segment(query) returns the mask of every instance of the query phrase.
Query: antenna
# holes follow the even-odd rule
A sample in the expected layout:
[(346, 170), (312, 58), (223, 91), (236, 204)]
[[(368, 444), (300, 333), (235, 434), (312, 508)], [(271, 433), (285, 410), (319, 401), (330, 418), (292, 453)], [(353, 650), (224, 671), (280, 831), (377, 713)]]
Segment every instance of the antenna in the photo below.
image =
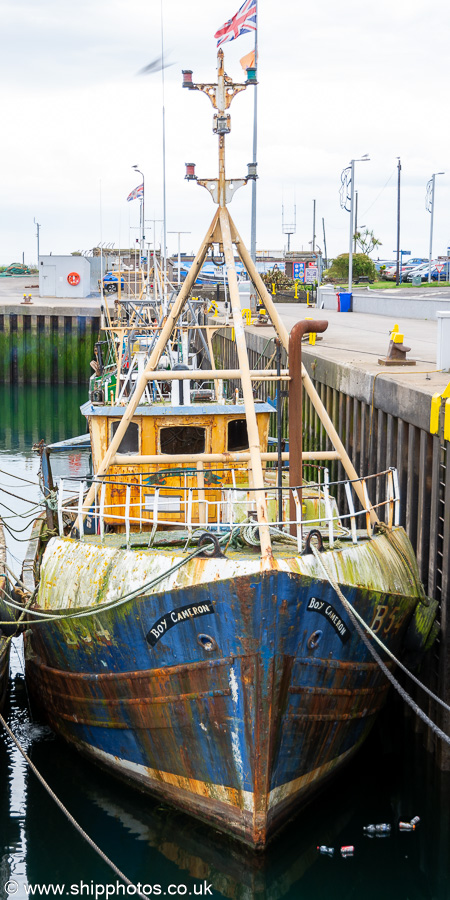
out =
[(296, 206), (294, 203), (293, 212), (293, 222), (285, 222), (284, 211), (284, 204), (282, 204), (282, 233), (288, 236), (287, 251), (289, 254), (290, 250), (290, 236), (296, 232)]

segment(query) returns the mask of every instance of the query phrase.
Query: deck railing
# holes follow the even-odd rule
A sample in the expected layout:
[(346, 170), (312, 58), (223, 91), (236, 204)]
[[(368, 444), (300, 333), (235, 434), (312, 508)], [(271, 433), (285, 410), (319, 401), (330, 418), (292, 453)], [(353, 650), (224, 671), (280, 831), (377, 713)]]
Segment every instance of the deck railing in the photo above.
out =
[[(195, 485), (187, 484), (194, 479), (190, 473), (184, 475), (184, 484), (177, 486), (143, 484), (143, 475), (134, 475), (139, 481), (128, 481), (122, 476), (90, 481), (68, 478), (60, 480), (58, 491), (58, 524), (61, 537), (77, 519), (80, 526), (79, 536), (83, 541), (87, 532), (98, 534), (103, 542), (108, 527), (116, 527), (125, 532), (126, 544), (130, 544), (131, 534), (137, 532), (149, 533), (148, 547), (152, 547), (157, 529), (179, 529), (187, 534), (187, 542), (198, 529), (219, 532), (231, 531), (253, 522), (257, 529), (256, 516), (255, 488), (236, 484), (235, 473), (232, 469), (232, 484), (207, 486), (203, 480)], [(264, 485), (270, 527), (296, 539), (298, 552), (302, 551), (307, 530), (318, 529), (332, 548), (338, 538), (346, 538), (356, 544), (361, 537), (372, 536), (371, 510), (376, 510), (379, 517), (390, 527), (400, 524), (399, 486), (396, 468), (392, 468), (356, 481), (361, 485), (365, 502), (363, 507), (355, 492), (355, 481), (330, 482), (328, 469), (322, 467), (323, 481), (309, 482), (299, 487)], [(83, 523), (83, 507), (88, 489), (94, 483), (98, 485), (96, 499)], [(345, 490), (346, 510), (338, 511), (334, 494), (341, 484)], [(384, 498), (374, 505), (370, 503), (368, 485), (381, 497), (380, 481), (384, 483)], [(120, 490), (120, 501), (111, 500), (111, 487)], [(295, 519), (290, 518), (290, 499), (292, 495), (296, 513)]]

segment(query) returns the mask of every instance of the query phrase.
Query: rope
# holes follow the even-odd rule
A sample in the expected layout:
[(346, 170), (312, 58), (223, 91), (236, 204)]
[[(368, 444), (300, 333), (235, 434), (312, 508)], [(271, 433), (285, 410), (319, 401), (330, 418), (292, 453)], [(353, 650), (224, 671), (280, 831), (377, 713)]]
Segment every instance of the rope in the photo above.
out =
[(13, 493), (7, 490), (3, 487), (2, 486), (0, 492), (12, 497), (15, 499), (18, 499), (31, 505), (37, 505), (35, 500), (31, 500)]
[(0, 473), (16, 479), (26, 483), (31, 484), (34, 486), (39, 486), (38, 482), (27, 479), (22, 476), (19, 476), (12, 472), (1, 469), (0, 468)]
[(382, 660), (365, 635), (361, 625), (384, 651), (395, 663), (407, 675), (436, 702), (442, 706), (446, 711), (450, 712), (450, 707), (414, 676), (395, 656), (383, 643), (366, 623), (344, 595), (333, 577), (328, 571), (317, 549), (311, 543), (311, 550), (323, 571), (328, 581), (339, 597), (358, 633), (364, 644), (387, 678), (398, 692), (402, 698), (432, 731), (439, 737), (450, 745), (450, 736), (441, 730), (420, 708), (404, 689)]
[[(23, 618), (25, 614), (32, 602), (35, 596), (35, 592), (32, 593), (24, 607), (21, 607), (21, 614), (18, 619), (15, 620), (15, 623), (11, 621), (7, 622), (0, 622), (0, 626), (3, 625), (10, 625), (16, 624), (17, 626), (15, 634), (7, 637), (2, 637), (3, 643), (3, 648), (6, 648), (11, 641), (13, 636), (17, 636), (19, 624), (23, 624)], [(5, 593), (5, 591), (2, 592)]]
[[(11, 739), (25, 760), (27, 764), (38, 779), (46, 791), (76, 830), (99, 856), (126, 885), (136, 887), (101, 849), (74, 818), (67, 808), (57, 796), (39, 771), (33, 763), (24, 749), (0, 713), (0, 723)], [(134, 895), (144, 900), (148, 900), (148, 897), (140, 892), (135, 888)]]
[(52, 511), (56, 511), (58, 508), (58, 490), (48, 490), (48, 496), (44, 498), (44, 502), (48, 508)]

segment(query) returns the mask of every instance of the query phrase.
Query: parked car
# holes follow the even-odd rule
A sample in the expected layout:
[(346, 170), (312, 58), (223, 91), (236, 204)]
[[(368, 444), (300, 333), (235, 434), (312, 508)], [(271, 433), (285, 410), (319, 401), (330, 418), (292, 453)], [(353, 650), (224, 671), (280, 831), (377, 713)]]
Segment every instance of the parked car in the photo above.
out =
[[(383, 277), (388, 280), (396, 280), (396, 276), (397, 268), (396, 264), (386, 269)], [(402, 280), (403, 280), (408, 271), (408, 266), (403, 265), (401, 269), (402, 273)]]
[[(407, 275), (405, 280), (411, 283), (414, 276), (420, 276), (421, 281), (427, 281), (429, 272), (429, 264), (428, 261), (410, 271)], [(446, 275), (445, 268), (439, 273), (436, 267), (436, 263), (442, 265), (436, 261), (434, 259), (431, 264), (431, 279), (436, 281), (445, 280)]]
[[(111, 293), (118, 292), (118, 276), (117, 272), (108, 272), (104, 275), (103, 282), (103, 286), (105, 293)], [(123, 276), (121, 276), (121, 289), (124, 290), (125, 282)]]
[(417, 267), (429, 261), (425, 258), (409, 258), (406, 264), (409, 267)]

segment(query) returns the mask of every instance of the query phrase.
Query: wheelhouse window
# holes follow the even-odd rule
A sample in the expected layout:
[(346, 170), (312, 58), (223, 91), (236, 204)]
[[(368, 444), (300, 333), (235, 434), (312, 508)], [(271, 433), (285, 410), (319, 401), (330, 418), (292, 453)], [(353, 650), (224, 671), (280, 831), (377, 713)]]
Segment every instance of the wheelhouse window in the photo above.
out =
[(229, 421), (228, 424), (227, 448), (229, 452), (245, 450), (249, 448), (249, 444), (246, 418)]
[[(119, 453), (126, 454), (139, 453), (139, 426), (137, 423), (131, 422), (128, 427), (117, 451)], [(111, 439), (113, 438), (120, 424), (120, 420), (111, 423)]]
[(206, 429), (199, 427), (182, 425), (184, 426), (178, 426), (164, 427), (160, 429), (160, 449), (161, 453), (174, 455), (181, 454), (197, 454), (205, 452), (206, 442)]

